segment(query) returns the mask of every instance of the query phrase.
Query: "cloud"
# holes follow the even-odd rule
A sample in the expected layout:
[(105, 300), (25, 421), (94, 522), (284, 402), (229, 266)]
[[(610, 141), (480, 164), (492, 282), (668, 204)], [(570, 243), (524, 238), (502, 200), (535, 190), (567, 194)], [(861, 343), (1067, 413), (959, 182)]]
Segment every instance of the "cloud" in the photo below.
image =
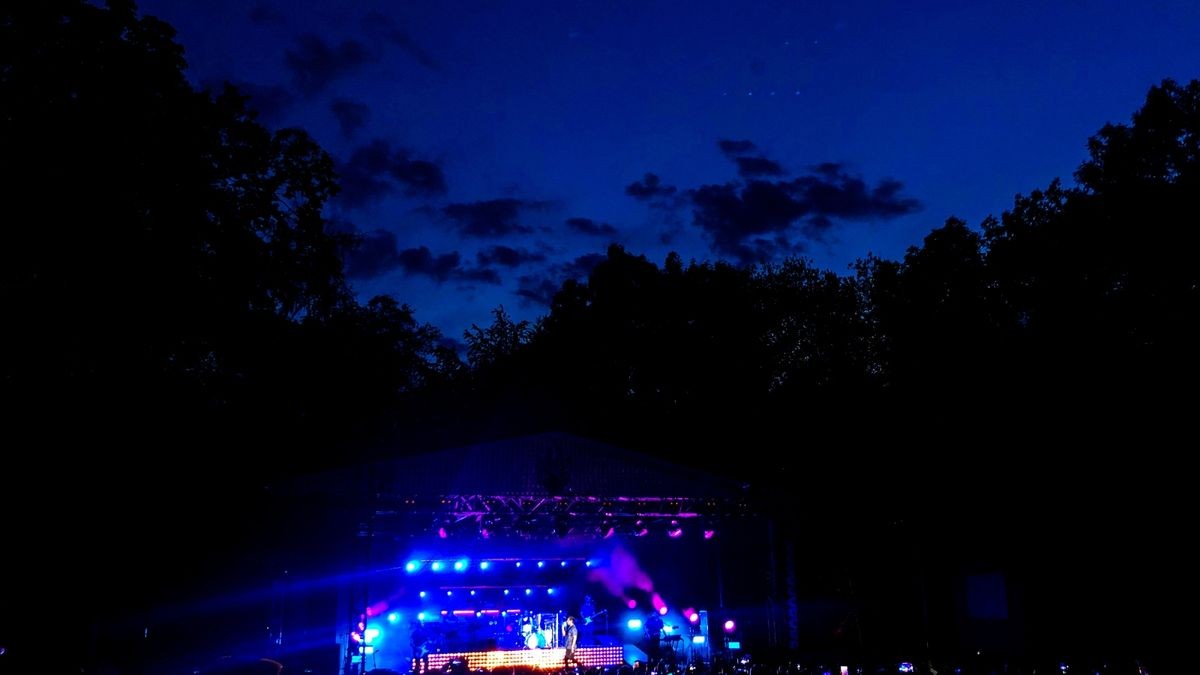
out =
[(422, 246), (406, 249), (397, 253), (397, 265), (408, 275), (426, 275), (440, 282), (447, 280), (458, 270), (460, 262), (460, 255), (455, 252), (434, 256), (428, 247)]
[(408, 33), (398, 27), (390, 16), (374, 11), (365, 14), (362, 21), (363, 28), (373, 37), (380, 38), (394, 45), (419, 64), (435, 72), (441, 69), (440, 64), (424, 49), (417, 44)]
[(330, 109), (337, 121), (344, 137), (348, 138), (365, 125), (369, 119), (370, 111), (369, 106), (344, 98), (337, 98), (330, 105)]
[(446, 190), (444, 175), (440, 167), (436, 164), (427, 160), (408, 159), (407, 154), (398, 154), (396, 160), (389, 170), (393, 178), (403, 185), (405, 194), (409, 196), (434, 196), (444, 194)]
[(748, 140), (734, 140), (722, 139), (717, 142), (721, 152), (736, 163), (739, 176), (746, 179), (770, 176), (781, 176), (788, 173), (779, 163), (764, 156), (748, 156), (752, 153), (756, 152), (757, 148), (754, 143)]
[(560, 266), (562, 279), (585, 279), (596, 266), (607, 259), (606, 254), (596, 253), (590, 253), (579, 256), (573, 260)]
[(780, 164), (774, 161), (764, 157), (736, 157), (734, 159), (738, 167), (738, 174), (743, 178), (751, 178), (769, 176), (783, 176), (786, 172)]
[(805, 214), (803, 205), (795, 201), (782, 183), (753, 181), (744, 186), (734, 183), (702, 186), (692, 192), (694, 224), (702, 229), (710, 240), (714, 251), (734, 257), (744, 263), (760, 262), (774, 253), (774, 249), (765, 247), (760, 244), (748, 245), (747, 241), (763, 235), (778, 235), (786, 232), (794, 220)]
[(883, 179), (874, 187), (870, 187), (859, 177), (846, 174), (837, 163), (825, 163), (814, 167), (815, 175), (797, 178), (790, 183), (791, 189), (798, 199), (815, 214), (847, 219), (888, 218), (918, 211), (921, 205), (917, 200), (899, 196), (904, 185), (893, 179)]
[(663, 198), (668, 197), (676, 192), (676, 188), (673, 186), (662, 185), (659, 177), (652, 173), (646, 173), (644, 177), (641, 181), (636, 181), (625, 187), (625, 193), (639, 200), (648, 200), (656, 198)]
[(475, 267), (464, 267), (455, 271), (454, 277), (461, 280), (482, 282), (493, 285), (498, 285), (502, 283), (501, 277), (498, 271), (493, 268)]
[(682, 209), (690, 199), (689, 193), (678, 193), (676, 186), (664, 185), (656, 174), (647, 172), (641, 181), (636, 181), (626, 186), (625, 193), (646, 204), (656, 212), (655, 220), (660, 220), (664, 228), (658, 237), (662, 244), (669, 245), (675, 236), (683, 227)]
[(508, 198), (445, 205), (442, 211), (443, 215), (453, 221), (464, 235), (483, 238), (490, 237), (501, 237), (513, 234), (522, 234), (532, 232), (532, 228), (517, 222), (522, 210), (547, 209), (551, 203)]
[(518, 278), (518, 288), (516, 292), (520, 305), (525, 307), (534, 306), (550, 307), (554, 295), (559, 289), (562, 284), (549, 274), (540, 275), (524, 275)]
[(664, 222), (658, 232), (657, 240), (664, 246), (670, 246), (678, 235), (682, 234), (685, 230), (685, 225), (681, 218), (673, 217)]
[(499, 265), (507, 267), (515, 267), (532, 262), (541, 262), (547, 258), (544, 254), (523, 249), (515, 249), (507, 246), (497, 245), (478, 252), (476, 257), (481, 266), (494, 265)]
[(292, 82), (295, 89), (305, 96), (310, 96), (322, 91), (335, 80), (351, 73), (364, 64), (376, 61), (378, 57), (370, 53), (362, 43), (355, 40), (346, 40), (335, 47), (328, 44), (317, 34), (307, 33), (299, 37), (296, 49), (286, 51), (284, 61), (285, 65), (292, 73)]
[(431, 197), (445, 194), (446, 188), (444, 176), (439, 166), (429, 161), (412, 159), (409, 150), (402, 148), (393, 148), (387, 140), (377, 139), (355, 149), (347, 161), (338, 165), (337, 170), (341, 191), (338, 198), (345, 205), (353, 208), (376, 200), (399, 189), (408, 197)]
[(885, 179), (872, 188), (859, 177), (846, 174), (838, 164), (827, 163), (814, 167), (814, 174), (787, 181), (751, 180), (745, 183), (734, 182), (718, 185), (706, 185), (689, 192), (693, 206), (693, 224), (703, 230), (715, 252), (735, 258), (745, 264), (763, 262), (781, 255), (805, 250), (806, 242), (793, 240), (794, 235), (808, 241), (822, 241), (838, 220), (886, 219), (916, 211), (921, 207), (916, 200), (899, 196), (902, 186), (897, 180)]
[(718, 141), (718, 146), (722, 153), (732, 158), (737, 156), (746, 154), (755, 151), (756, 147), (754, 143), (748, 140), (734, 140), (722, 139)]
[(567, 279), (585, 280), (593, 269), (608, 257), (604, 254), (592, 253), (579, 256), (570, 261), (553, 266), (539, 274), (522, 275), (518, 279), (518, 289), (516, 293), (523, 306), (550, 306), (554, 296)]
[(357, 245), (346, 253), (347, 275), (352, 278), (374, 278), (398, 269), (408, 276), (427, 276), (440, 283), (452, 280), (476, 281), (491, 284), (501, 284), (501, 277), (495, 269), (482, 266), (472, 267), (462, 265), (460, 253), (454, 251), (435, 256), (428, 247), (423, 246), (398, 250), (396, 236), (389, 231), (378, 229), (369, 233), (357, 235)]
[(359, 234), (357, 245), (349, 249), (345, 255), (347, 275), (352, 278), (371, 278), (379, 276), (390, 271), (398, 266), (396, 236), (389, 231), (378, 229), (369, 233)]
[(588, 218), (575, 217), (568, 218), (565, 222), (568, 227), (581, 233), (592, 236), (606, 236), (611, 237), (617, 234), (616, 228), (610, 224), (597, 222)]
[(393, 191), (395, 186), (388, 180), (387, 168), (391, 162), (392, 150), (386, 141), (377, 140), (353, 151), (349, 160), (338, 165), (337, 170), (341, 190), (338, 196), (339, 201), (350, 207), (360, 206), (375, 200)]
[(286, 14), (273, 5), (265, 2), (261, 2), (254, 5), (247, 14), (247, 16), (251, 23), (258, 25), (282, 25), (286, 23)]

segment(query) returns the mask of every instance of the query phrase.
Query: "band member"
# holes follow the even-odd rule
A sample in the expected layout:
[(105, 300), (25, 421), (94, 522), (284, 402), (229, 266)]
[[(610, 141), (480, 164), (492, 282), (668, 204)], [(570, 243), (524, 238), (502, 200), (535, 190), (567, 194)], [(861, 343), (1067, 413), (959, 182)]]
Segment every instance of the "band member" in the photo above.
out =
[(567, 616), (562, 631), (564, 638), (564, 668), (570, 668), (573, 663), (576, 667), (582, 665), (575, 657), (575, 650), (578, 642), (579, 632), (573, 616)]
[(412, 649), (412, 672), (418, 674), (427, 673), (429, 669), (430, 637), (422, 622), (418, 621), (412, 624), (413, 628), (410, 638), (410, 642)]
[(580, 611), (581, 619), (582, 623), (579, 627), (580, 633), (580, 644), (586, 646), (594, 644), (593, 634), (595, 629), (594, 621), (596, 620), (597, 614), (591, 595), (585, 595)]
[(646, 639), (657, 642), (663, 637), (664, 622), (657, 612), (651, 612), (644, 623), (645, 635)]
[(655, 612), (651, 612), (643, 624), (645, 635), (646, 654), (652, 662), (656, 662), (660, 660), (662, 656), (661, 641), (663, 634), (664, 623), (660, 616)]

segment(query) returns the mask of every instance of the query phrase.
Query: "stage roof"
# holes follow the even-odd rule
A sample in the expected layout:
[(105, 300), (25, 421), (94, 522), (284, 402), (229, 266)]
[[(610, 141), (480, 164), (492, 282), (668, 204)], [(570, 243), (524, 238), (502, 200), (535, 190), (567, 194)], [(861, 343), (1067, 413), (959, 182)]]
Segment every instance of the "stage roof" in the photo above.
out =
[(328, 494), (370, 504), (371, 523), (364, 522), (364, 533), (442, 532), (444, 536), (465, 532), (487, 536), (609, 536), (613, 533), (633, 534), (688, 525), (714, 528), (716, 522), (746, 516), (753, 510), (743, 485), (731, 479), (575, 435), (552, 432), (415, 454), (308, 477), (290, 484), (291, 493)]

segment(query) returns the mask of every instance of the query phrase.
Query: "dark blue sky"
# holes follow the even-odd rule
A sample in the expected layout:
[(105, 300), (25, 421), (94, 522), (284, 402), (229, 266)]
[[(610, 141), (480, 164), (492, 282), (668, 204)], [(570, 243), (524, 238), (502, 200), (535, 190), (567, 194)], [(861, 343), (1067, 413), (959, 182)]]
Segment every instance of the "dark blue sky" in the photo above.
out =
[(423, 2), (246, 2), (230, 0), (143, 0), (140, 9), (177, 27), (194, 83), (206, 86), (226, 79), (242, 87), (269, 126), (302, 126), (336, 158), (345, 188), (328, 215), (367, 236), (367, 246), (350, 261), (353, 285), (361, 297), (390, 293), (455, 339), (473, 323), (487, 325), (497, 304), (518, 318), (535, 319), (564, 277), (584, 275), (614, 241), (660, 265), (670, 250), (688, 259), (763, 262), (797, 254), (839, 274), (868, 252), (895, 259), (952, 215), (973, 225), (1010, 207), (1014, 196), (1069, 177), (1086, 155), (1086, 140), (1108, 122), (1127, 122), (1151, 86), (1168, 77), (1186, 82), (1200, 75), (1200, 4), (1193, 0), (1012, 2), (840, 2), (595, 0)]

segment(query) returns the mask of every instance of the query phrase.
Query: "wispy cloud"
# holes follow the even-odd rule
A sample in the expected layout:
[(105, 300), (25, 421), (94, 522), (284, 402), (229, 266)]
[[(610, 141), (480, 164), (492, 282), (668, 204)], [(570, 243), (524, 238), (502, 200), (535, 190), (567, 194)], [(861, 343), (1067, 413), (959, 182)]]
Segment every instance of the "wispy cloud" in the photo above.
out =
[(356, 207), (373, 201), (398, 190), (407, 196), (422, 197), (432, 197), (444, 194), (447, 189), (443, 172), (439, 166), (431, 161), (413, 158), (410, 150), (403, 148), (394, 148), (387, 140), (378, 139), (355, 149), (347, 161), (336, 166), (342, 189), (338, 199), (347, 207)]
[(364, 65), (378, 60), (378, 56), (370, 52), (363, 43), (356, 40), (346, 40), (335, 46), (329, 44), (321, 37), (313, 33), (305, 33), (299, 37), (295, 48), (285, 51), (284, 64), (292, 72), (292, 84), (297, 91), (306, 96), (312, 96), (326, 89), (333, 81), (352, 73)]

